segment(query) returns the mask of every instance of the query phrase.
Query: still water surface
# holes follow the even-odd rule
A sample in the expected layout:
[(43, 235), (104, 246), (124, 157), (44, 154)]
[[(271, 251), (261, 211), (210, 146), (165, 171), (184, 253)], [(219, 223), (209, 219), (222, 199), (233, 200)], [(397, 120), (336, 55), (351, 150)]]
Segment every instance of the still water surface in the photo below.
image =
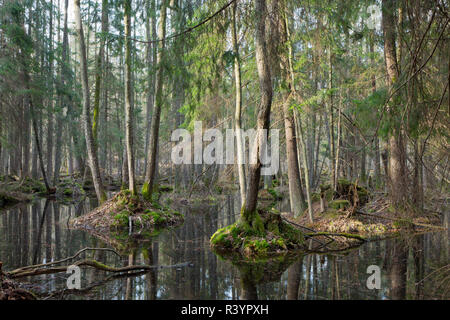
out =
[[(108, 273), (88, 268), (82, 268), (81, 288), (92, 287), (78, 295), (63, 293), (68, 275), (64, 273), (38, 276), (21, 279), (29, 289), (43, 293), (43, 298), (53, 291), (52, 298), (61, 299), (137, 300), (150, 299), (335, 299), (450, 299), (449, 263), (450, 251), (449, 239), (450, 231), (430, 233), (402, 239), (392, 239), (367, 243), (347, 253), (320, 255), (316, 254), (300, 255), (287, 264), (275, 266), (263, 264), (241, 268), (217, 256), (210, 250), (209, 239), (217, 229), (234, 222), (239, 212), (239, 199), (231, 195), (215, 204), (195, 207), (183, 207), (179, 210), (185, 214), (185, 222), (181, 227), (165, 231), (155, 238), (141, 243), (134, 249), (121, 256), (105, 251), (89, 253), (85, 256), (116, 267), (142, 264), (167, 266), (189, 262), (186, 266), (160, 269), (126, 278), (110, 278)], [(6, 271), (22, 266), (58, 260), (72, 255), (86, 247), (109, 247), (105, 243), (85, 231), (68, 229), (68, 219), (85, 214), (98, 204), (92, 199), (69, 205), (43, 199), (14, 209), (0, 211), (0, 258)], [(381, 289), (369, 290), (365, 284), (369, 275), (366, 271), (369, 265), (378, 265), (381, 271)], [(449, 228), (449, 213), (443, 217), (443, 224)], [(281, 202), (280, 209), (287, 205)]]

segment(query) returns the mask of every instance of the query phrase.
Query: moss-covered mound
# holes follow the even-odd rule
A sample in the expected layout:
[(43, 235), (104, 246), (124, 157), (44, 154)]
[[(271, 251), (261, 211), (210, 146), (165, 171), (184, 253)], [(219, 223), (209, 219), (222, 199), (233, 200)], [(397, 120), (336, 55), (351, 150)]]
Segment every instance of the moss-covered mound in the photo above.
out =
[(0, 207), (8, 206), (13, 205), (20, 202), (26, 202), (32, 200), (34, 194), (42, 194), (46, 193), (46, 189), (43, 183), (37, 180), (29, 178), (25, 178), (21, 179), (16, 176), (6, 175), (8, 176), (0, 176)]
[(72, 179), (65, 178), (61, 180), (56, 189), (56, 196), (59, 198), (77, 198), (85, 195), (86, 193), (82, 186), (77, 181)]
[(12, 192), (19, 192), (27, 194), (32, 194), (36, 193), (38, 194), (42, 193), (46, 193), (46, 189), (44, 183), (38, 180), (32, 179), (28, 177), (22, 179), (16, 176), (2, 176), (0, 179), (2, 188)]
[(211, 237), (210, 243), (212, 248), (219, 253), (229, 252), (238, 252), (245, 257), (256, 257), (267, 256), (286, 253), (290, 250), (297, 250), (302, 248), (304, 244), (304, 240), (303, 233), (282, 220), (280, 215), (276, 213), (264, 211), (259, 211), (258, 226), (254, 225), (250, 227), (240, 221), (221, 229), (217, 230), (215, 234)]
[(335, 199), (348, 200), (353, 206), (361, 206), (367, 203), (369, 199), (369, 193), (367, 189), (360, 185), (356, 182), (352, 182), (345, 179), (339, 179), (337, 184), (336, 189), (334, 196)]
[(0, 207), (8, 207), (20, 202), (26, 202), (31, 200), (32, 198), (31, 196), (15, 191), (9, 192), (11, 191), (6, 191), (0, 190)]
[(163, 207), (157, 203), (153, 203), (144, 199), (139, 195), (133, 195), (127, 190), (123, 190), (99, 207), (87, 214), (72, 221), (72, 226), (76, 228), (84, 228), (93, 229), (98, 232), (112, 232), (117, 235), (125, 231), (128, 234), (138, 234), (147, 233), (151, 230), (174, 226), (182, 223), (184, 219), (182, 214), (167, 207)]

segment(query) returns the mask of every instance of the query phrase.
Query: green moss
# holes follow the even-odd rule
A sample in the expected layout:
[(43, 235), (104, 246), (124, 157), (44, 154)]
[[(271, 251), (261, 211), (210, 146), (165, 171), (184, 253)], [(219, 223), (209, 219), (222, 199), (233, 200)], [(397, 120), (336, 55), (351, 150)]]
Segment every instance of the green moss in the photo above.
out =
[[(354, 192), (355, 183), (349, 181), (345, 179), (340, 179), (339, 178), (336, 192), (336, 196), (342, 198), (347, 197), (351, 197)], [(359, 205), (364, 205), (369, 199), (369, 194), (368, 190), (360, 185), (356, 185), (356, 188), (358, 196), (359, 201)], [(350, 200), (353, 201), (353, 199)]]
[(407, 218), (400, 218), (393, 222), (392, 225), (395, 229), (405, 229), (413, 227), (414, 225), (411, 219)]
[(73, 195), (73, 190), (69, 188), (67, 188), (63, 190), (63, 195), (68, 196), (69, 196), (69, 197)]
[(167, 185), (161, 185), (158, 190), (160, 191), (158, 192), (171, 192), (175, 189), (171, 186)]
[(320, 193), (314, 192), (316, 193), (312, 193), (311, 196), (311, 198), (312, 202), (316, 202), (320, 201)]
[(340, 178), (339, 180), (338, 178), (338, 185), (342, 186), (346, 186), (347, 187), (351, 185), (352, 183), (348, 180), (344, 178)]
[(169, 218), (167, 218), (165, 213), (161, 212), (146, 210), (142, 217), (145, 221), (154, 221), (152, 222), (156, 225), (160, 225), (163, 224), (168, 221), (166, 220)]
[(328, 208), (324, 215), (325, 218), (334, 219), (339, 217), (342, 216), (342, 212), (339, 212), (338, 210), (330, 208)]
[(128, 226), (129, 222), (129, 218), (130, 214), (128, 211), (125, 210), (113, 216), (115, 221), (114, 226), (119, 227), (123, 227)]
[(344, 210), (350, 207), (350, 203), (348, 200), (344, 200), (338, 199), (340, 200), (334, 200), (330, 202), (328, 204), (330, 208), (337, 210)]
[(280, 235), (279, 225), (277, 223), (269, 222), (267, 226), (267, 230), (270, 232), (271, 232), (276, 235)]
[(252, 228), (259, 233), (262, 234), (264, 233), (264, 225), (262, 220), (259, 214), (255, 212), (254, 215), (252, 222)]
[(242, 220), (236, 223), (218, 230), (211, 238), (212, 249), (237, 251), (246, 257), (259, 257), (267, 255), (279, 254), (287, 250), (300, 248), (304, 243), (304, 238), (302, 232), (282, 221), (280, 215), (269, 212), (263, 212), (260, 214), (255, 215), (252, 226)]
[(151, 195), (151, 193), (149, 189), (149, 186), (148, 182), (146, 182), (143, 184), (142, 191), (141, 190), (142, 194), (142, 195), (145, 200), (150, 201), (152, 200)]
[(301, 231), (286, 223), (281, 224), (281, 235), (287, 240), (292, 243), (299, 244), (303, 244), (304, 242), (304, 236), (302, 232)]
[(244, 252), (248, 255), (266, 255), (268, 251), (269, 245), (269, 244), (266, 239), (246, 239), (243, 244), (243, 248)]
[(274, 200), (281, 200), (282, 198), (282, 196), (276, 189), (272, 188), (268, 188), (267, 190), (270, 194)]
[(276, 247), (283, 248), (285, 250), (287, 249), (286, 242), (285, 244), (285, 239), (283, 238), (275, 238), (277, 239), (272, 239), (271, 244), (271, 245)]
[(226, 244), (224, 240), (232, 233), (237, 237), (236, 231), (233, 231), (233, 229), (236, 229), (236, 223), (220, 229), (219, 229), (213, 234), (210, 240), (211, 244), (216, 245), (222, 244)]
[(15, 185), (13, 183), (12, 190), (12, 191), (16, 191), (30, 194), (31, 193), (46, 193), (46, 190), (47, 191), (45, 186), (42, 182), (27, 177), (22, 181), (17, 181)]

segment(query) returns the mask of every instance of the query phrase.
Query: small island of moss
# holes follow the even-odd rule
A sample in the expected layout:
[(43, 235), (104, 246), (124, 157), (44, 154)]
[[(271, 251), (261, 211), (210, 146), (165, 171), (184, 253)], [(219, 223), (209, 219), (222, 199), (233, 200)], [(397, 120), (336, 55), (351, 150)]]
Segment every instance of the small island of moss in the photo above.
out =
[(77, 218), (71, 221), (71, 225), (75, 228), (89, 229), (95, 233), (111, 234), (126, 233), (129, 235), (152, 234), (152, 231), (179, 225), (184, 221), (183, 214), (155, 202), (147, 201), (140, 195), (134, 195), (128, 190), (122, 190), (113, 197), (86, 215)]

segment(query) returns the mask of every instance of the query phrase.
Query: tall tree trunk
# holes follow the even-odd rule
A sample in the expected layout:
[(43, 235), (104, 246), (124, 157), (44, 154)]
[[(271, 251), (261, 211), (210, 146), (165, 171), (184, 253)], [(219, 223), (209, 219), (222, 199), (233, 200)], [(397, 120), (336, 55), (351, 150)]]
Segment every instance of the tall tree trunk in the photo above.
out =
[(128, 166), (129, 189), (132, 194), (136, 194), (135, 171), (133, 144), (133, 110), (132, 99), (131, 70), (131, 0), (124, 0), (124, 19), (126, 40), (125, 45), (125, 103), (126, 125), (125, 135), (126, 137), (126, 143)]
[[(184, 80), (185, 69), (183, 57), (185, 44), (185, 39), (182, 37), (176, 37), (172, 44), (172, 51), (175, 58), (174, 61), (174, 66), (178, 70), (173, 77), (172, 82), (172, 96), (171, 111), (174, 116), (171, 122), (173, 130), (177, 129), (181, 123), (181, 116), (180, 109), (183, 105), (185, 98), (185, 78)], [(171, 15), (171, 29), (172, 34), (176, 34), (180, 32), (183, 25), (185, 25), (185, 20), (181, 6), (182, 1), (178, 0), (170, 0), (170, 7), (175, 11)], [(174, 184), (175, 189), (179, 186), (180, 166), (172, 163), (169, 181)], [(173, 142), (172, 146), (176, 146), (176, 142)]]
[(106, 195), (100, 174), (100, 171), (98, 163), (98, 159), (93, 136), (90, 118), (90, 110), (88, 78), (86, 54), (86, 50), (82, 25), (80, 10), (80, 0), (74, 0), (74, 13), (78, 37), (78, 42), (80, 54), (81, 66), (81, 72), (83, 95), (83, 108), (82, 112), (86, 143), (89, 161), (90, 166), (95, 189), (100, 204), (106, 201)]
[(160, 118), (163, 101), (162, 89), (163, 83), (163, 71), (164, 67), (163, 64), (165, 45), (166, 21), (166, 16), (167, 0), (162, 0), (160, 16), (160, 23), (158, 29), (158, 50), (156, 62), (157, 66), (155, 86), (155, 97), (154, 112), (152, 118), (151, 127), (149, 152), (144, 185), (142, 191), (143, 196), (147, 199), (151, 199), (156, 172), (157, 162), (157, 155), (159, 135)]
[(332, 91), (333, 89), (333, 58), (331, 46), (328, 49), (328, 62), (329, 66), (328, 83), (328, 89), (330, 90), (329, 97), (329, 139), (329, 154), (331, 166), (330, 166), (332, 186), (333, 190), (337, 189), (335, 185), (336, 183), (336, 176), (335, 178), (336, 172), (335, 152), (334, 133), (334, 96)]
[(53, 48), (53, 0), (51, 0), (49, 8), (49, 34), (50, 32), (49, 41), (49, 55), (48, 59), (49, 73), (48, 75), (49, 79), (49, 83), (48, 109), (47, 137), (47, 172), (49, 180), (52, 181), (53, 169), (53, 135), (54, 131), (53, 126), (54, 122), (53, 115), (54, 111), (53, 104), (53, 95), (54, 91), (53, 84), (54, 83), (53, 78), (53, 53), (54, 55)]
[(294, 114), (290, 107), (291, 96), (295, 94), (294, 76), (292, 62), (292, 47), (290, 44), (290, 36), (288, 20), (285, 4), (283, 2), (283, 21), (281, 21), (282, 31), (281, 35), (283, 43), (287, 45), (287, 52), (282, 56), (281, 63), (281, 69), (285, 73), (286, 82), (288, 83), (289, 91), (284, 99), (283, 108), (284, 123), (286, 142), (286, 148), (288, 172), (288, 177), (290, 201), (291, 210), (296, 218), (305, 210), (305, 201), (301, 185), (300, 173), (298, 160), (297, 139), (295, 127)]
[[(381, 173), (380, 150), (380, 145), (378, 136), (376, 136), (374, 140), (375, 156), (374, 166), (375, 180), (375, 188), (379, 188), (381, 184)], [(370, 57), (371, 65), (375, 65), (374, 46), (374, 33), (370, 33), (369, 45)], [(377, 89), (376, 88), (376, 79), (375, 74), (372, 74), (371, 77), (372, 93), (375, 93)], [(379, 110), (374, 110), (375, 115), (378, 111)]]
[[(46, 173), (39, 138), (38, 127), (33, 103), (31, 94), (29, 96), (30, 110), (31, 114), (33, 131), (35, 139), (35, 143), (39, 160), (41, 171), (46, 189), (48, 193), (52, 193), (53, 191), (49, 184)], [(25, 78), (26, 90), (30, 90), (29, 80), (29, 76), (26, 70), (25, 72)]]
[(236, 1), (233, 5), (232, 31), (234, 58), (235, 89), (236, 90), (235, 113), (235, 126), (237, 146), (237, 157), (238, 165), (237, 163), (241, 200), (241, 207), (245, 204), (246, 196), (246, 184), (245, 169), (244, 146), (242, 138), (241, 123), (242, 95), (241, 82), (241, 78), (240, 61), (237, 34), (236, 20), (237, 3)]
[[(144, 169), (145, 172), (147, 167), (148, 161), (148, 149), (149, 145), (150, 133), (151, 116), (153, 107), (154, 99), (154, 83), (155, 85), (154, 66), (155, 60), (153, 59), (155, 55), (156, 51), (156, 44), (151, 42), (150, 42), (155, 35), (155, 25), (156, 21), (155, 16), (156, 15), (155, 8), (155, 0), (146, 0), (146, 35), (148, 43), (147, 44), (147, 80), (148, 84), (147, 86), (146, 115), (146, 125), (145, 148), (144, 152), (145, 156)], [(144, 172), (144, 176), (147, 174)]]
[(342, 108), (342, 97), (340, 94), (339, 98), (338, 111), (337, 136), (336, 149), (335, 166), (335, 170), (334, 179), (335, 177), (334, 184), (334, 191), (336, 191), (338, 179), (339, 179), (340, 161), (341, 143), (342, 131), (341, 124), (342, 116), (341, 112)]
[(360, 174), (360, 181), (364, 184), (365, 184), (367, 179), (366, 172), (366, 147), (364, 141), (363, 141), (360, 139), (359, 138), (360, 145), (362, 149), (361, 157)]
[(312, 199), (310, 179), (310, 169), (308, 165), (307, 151), (306, 149), (303, 131), (300, 117), (297, 117), (297, 121), (299, 137), (300, 144), (301, 148), (300, 153), (301, 153), (304, 166), (305, 186), (307, 198), (308, 208), (308, 217), (310, 222), (313, 223), (313, 216)]
[[(54, 158), (54, 165), (53, 182), (55, 186), (59, 181), (59, 177), (61, 166), (61, 162), (63, 127), (64, 126), (62, 114), (63, 114), (63, 103), (65, 102), (65, 98), (62, 92), (64, 89), (64, 84), (63, 68), (64, 60), (63, 53), (62, 51), (60, 57), (60, 61), (58, 64), (59, 71), (58, 72), (57, 99), (59, 107), (56, 111), (56, 136)], [(57, 42), (60, 43), (61, 37), (60, 18), (58, 15), (57, 36)], [(58, 0), (58, 10), (60, 10), (60, 0)]]
[(24, 105), (23, 122), (23, 128), (22, 126), (23, 131), (22, 152), (22, 177), (28, 177), (29, 175), (30, 159), (30, 125), (29, 104), (28, 100), (26, 97)]
[(256, 210), (258, 193), (261, 171), (261, 165), (260, 157), (262, 150), (264, 139), (264, 134), (268, 135), (268, 131), (270, 122), (270, 115), (272, 100), (272, 82), (270, 73), (268, 51), (266, 45), (265, 28), (265, 24), (267, 12), (266, 4), (266, 0), (255, 0), (256, 30), (255, 43), (256, 59), (261, 95), (258, 115), (257, 120), (257, 132), (255, 150), (253, 156), (254, 158), (253, 163), (249, 165), (248, 182), (245, 205), (241, 213), (241, 218), (243, 223), (255, 227), (259, 227), (254, 223), (259, 216)]
[[(25, 50), (21, 50), (19, 57), (20, 64), (23, 70), (25, 89), (28, 93), (27, 94), (27, 98), (29, 105), (31, 115), (32, 125), (34, 135), (35, 139), (35, 143), (37, 150), (38, 155), (42, 174), (47, 193), (54, 193), (55, 190), (50, 187), (45, 169), (41, 147), (39, 137), (35, 111), (33, 103), (33, 97), (31, 93), (31, 81), (28, 68), (27, 59), (30, 59), (30, 57), (25, 56)], [(20, 24), (20, 21), (16, 21), (17, 24)], [(22, 23), (23, 31), (25, 29)]]
[(108, 31), (108, 0), (102, 0), (101, 30), (101, 34), (99, 47), (99, 51), (97, 57), (96, 63), (95, 86), (94, 100), (93, 119), (93, 123), (92, 128), (95, 147), (98, 148), (98, 127), (100, 107), (100, 99), (102, 84), (102, 75), (104, 68), (105, 37)]
[[(4, 166), (3, 157), (4, 153), (3, 148), (2, 141), (0, 138), (0, 175), (2, 175), (5, 173), (4, 170)], [(0, 136), (3, 136), (3, 119), (4, 118), (0, 117)], [(3, 111), (2, 112), (3, 107), (2, 98), (3, 98), (1, 94), (0, 95), (0, 115)], [(2, 40), (1, 38), (0, 41), (0, 47), (1, 49)]]
[[(405, 153), (401, 123), (396, 123), (392, 128), (389, 138), (389, 149), (390, 153), (389, 164), (389, 180), (390, 184), (389, 193), (393, 205), (398, 209), (405, 203), (406, 190), (407, 186), (405, 182)], [(400, 76), (399, 68), (397, 60), (395, 38), (396, 38), (394, 13), (395, 9), (395, 2), (392, 0), (382, 0), (382, 22), (384, 37), (384, 47), (385, 61), (387, 72), (387, 86), (392, 90)], [(396, 120), (399, 110), (398, 97), (393, 97), (393, 101), (389, 105), (389, 112), (392, 119)]]

